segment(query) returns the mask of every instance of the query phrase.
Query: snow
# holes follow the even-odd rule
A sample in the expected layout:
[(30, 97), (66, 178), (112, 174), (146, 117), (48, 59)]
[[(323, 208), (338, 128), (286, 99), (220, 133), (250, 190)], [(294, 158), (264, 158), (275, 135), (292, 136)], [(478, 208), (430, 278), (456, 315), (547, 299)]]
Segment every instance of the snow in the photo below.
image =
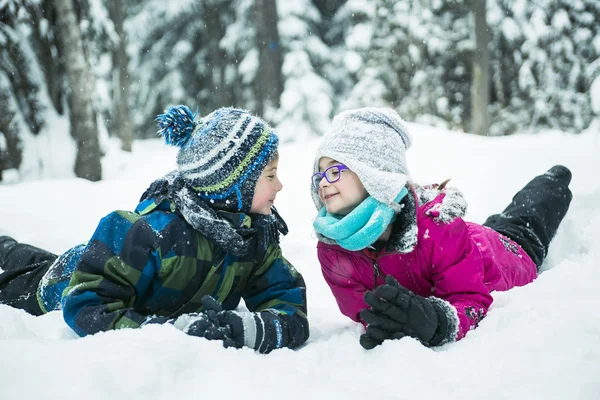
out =
[(113, 43), (118, 43), (120, 39), (118, 35), (115, 31), (114, 23), (109, 17), (107, 9), (103, 4), (101, 0), (90, 0), (89, 3), (90, 10), (89, 11), (90, 15), (94, 17), (89, 20), (85, 22), (92, 24), (94, 31), (99, 32), (105, 32)]
[(276, 122), (276, 129), (280, 134), (282, 141), (295, 140), (304, 140), (312, 136), (316, 132), (323, 132), (326, 126), (333, 108), (331, 101), (331, 88), (327, 81), (317, 74), (313, 69), (309, 54), (302, 50), (295, 50), (285, 55), (282, 70), (285, 77), (285, 83), (284, 90), (280, 98), (281, 106), (274, 118)]
[(536, 9), (530, 19), (530, 24), (523, 27), (525, 35), (530, 41), (535, 42), (540, 38), (548, 35), (550, 31), (549, 27), (545, 24), (545, 12), (541, 9)]
[(278, 23), (278, 28), (280, 36), (284, 42), (289, 42), (293, 47), (294, 43), (291, 39), (302, 40), (311, 35), (311, 26), (319, 22), (321, 17), (315, 6), (309, 0), (298, 0), (294, 1), (282, 0), (277, 1)]
[(357, 24), (351, 32), (346, 39), (346, 44), (350, 50), (364, 50), (368, 49), (371, 45), (372, 38), (373, 34), (373, 26), (370, 24), (365, 23), (361, 24)]
[(363, 64), (362, 58), (358, 52), (352, 51), (351, 50), (346, 52), (343, 56), (344, 61), (343, 63), (347, 70), (351, 73), (358, 73)]
[(568, 13), (564, 10), (558, 10), (552, 17), (552, 26), (558, 30), (568, 29), (571, 25), (571, 21), (570, 21)]
[(592, 33), (590, 29), (586, 28), (582, 28), (575, 30), (573, 37), (575, 43), (582, 43), (588, 41), (592, 42)]
[(308, 36), (307, 26), (301, 19), (293, 15), (289, 15), (291, 16), (286, 16), (286, 18), (278, 23), (279, 34), (283, 37), (287, 37), (291, 38)]
[(242, 81), (246, 84), (250, 84), (255, 77), (259, 69), (260, 63), (259, 59), (258, 50), (253, 48), (247, 52), (242, 60), (239, 65), (239, 72), (242, 76)]
[[(281, 17), (286, 18), (292, 15), (302, 16), (305, 20), (315, 22), (319, 21), (321, 17), (318, 11), (315, 6), (311, 4), (311, 2), (307, 0), (293, 1), (281, 0), (277, 0), (277, 7), (278, 15), (281, 19)], [(279, 26), (281, 26), (281, 22), (279, 22)]]
[(376, 68), (369, 67), (364, 70), (361, 78), (353, 88), (348, 98), (341, 101), (340, 109), (343, 110), (365, 106), (386, 106), (384, 99), (388, 89), (383, 81), (378, 78), (378, 72)]
[(519, 26), (514, 19), (507, 17), (502, 20), (501, 23), (502, 33), (508, 41), (513, 41), (517, 39), (522, 34), (521, 30)]
[[(488, 316), (461, 341), (431, 350), (408, 338), (387, 343), (369, 352), (357, 343), (363, 328), (343, 316), (322, 277), (316, 256), (312, 219), (317, 215), (309, 193), (312, 158), (318, 143), (306, 141), (284, 144), (280, 150), (280, 173), (284, 188), (277, 198), (277, 207), (291, 229), (281, 244), (286, 258), (306, 277), (311, 337), (304, 347), (296, 351), (283, 349), (264, 356), (249, 350), (224, 349), (220, 343), (187, 336), (172, 326), (150, 325), (142, 329), (106, 332), (80, 339), (65, 325), (59, 311), (35, 318), (19, 310), (0, 305), (0, 390), (3, 399), (29, 400), (74, 398), (99, 399), (188, 399), (209, 398), (232, 399), (395, 399), (561, 399), (596, 400), (600, 391), (600, 331), (598, 283), (600, 279), (600, 184), (597, 175), (600, 170), (600, 137), (593, 132), (576, 135), (554, 132), (532, 135), (486, 138), (409, 123), (414, 143), (407, 156), (414, 180), (425, 184), (452, 178), (449, 185), (462, 190), (469, 204), (466, 219), (482, 223), (486, 216), (502, 209), (529, 179), (559, 162), (572, 168), (574, 201), (553, 243), (541, 275), (533, 284), (496, 294)], [(105, 180), (95, 183), (73, 178), (50, 179), (0, 185), (0, 232), (58, 253), (88, 238), (100, 218), (114, 209), (132, 209), (148, 183), (175, 167), (175, 150), (156, 140), (135, 142), (132, 155), (120, 151), (117, 142), (110, 141), (103, 162)], [(53, 159), (59, 159), (62, 151), (54, 149)], [(56, 176), (70, 176), (59, 169)]]

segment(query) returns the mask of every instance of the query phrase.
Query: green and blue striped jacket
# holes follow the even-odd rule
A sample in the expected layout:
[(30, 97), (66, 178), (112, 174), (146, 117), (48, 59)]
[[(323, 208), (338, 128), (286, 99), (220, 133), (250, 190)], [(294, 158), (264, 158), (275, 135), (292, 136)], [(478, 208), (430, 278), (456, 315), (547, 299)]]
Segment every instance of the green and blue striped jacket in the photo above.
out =
[[(280, 247), (271, 245), (266, 251), (238, 257), (226, 253), (195, 230), (177, 212), (172, 212), (167, 200), (158, 205), (149, 200), (139, 204), (135, 212), (115, 211), (102, 219), (91, 239), (86, 245), (76, 246), (60, 256), (41, 282), (38, 292), (39, 305), (46, 311), (62, 308), (65, 321), (78, 334), (82, 336), (112, 329), (135, 328), (157, 317), (173, 318), (188, 313), (202, 311), (201, 300), (204, 295), (211, 295), (223, 304), (223, 309), (234, 310), (242, 298), (250, 311), (272, 310), (286, 320), (289, 342), (286, 347), (296, 347), (308, 339), (308, 328), (305, 284), (301, 275), (283, 258)], [(250, 227), (250, 218), (245, 215), (244, 224)]]

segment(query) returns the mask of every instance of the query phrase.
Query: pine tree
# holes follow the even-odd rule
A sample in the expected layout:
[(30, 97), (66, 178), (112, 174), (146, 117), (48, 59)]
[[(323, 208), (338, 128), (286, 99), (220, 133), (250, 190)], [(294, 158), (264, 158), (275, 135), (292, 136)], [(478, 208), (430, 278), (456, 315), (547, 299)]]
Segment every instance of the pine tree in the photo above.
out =
[(324, 43), (329, 46), (329, 56), (323, 68), (325, 76), (332, 86), (334, 92), (333, 101), (334, 113), (358, 106), (366, 102), (373, 106), (380, 102), (381, 97), (376, 90), (377, 86), (365, 85), (370, 80), (366, 79), (361, 81), (362, 86), (356, 86), (363, 72), (367, 50), (371, 48), (371, 41), (376, 1), (370, 0), (356, 0), (345, 2), (326, 0), (317, 3), (324, 3), (318, 6), (323, 16), (320, 30), (324, 31), (323, 38)]
[(202, 5), (203, 17), (206, 29), (205, 37), (208, 42), (206, 46), (207, 50), (208, 67), (206, 70), (206, 77), (209, 81), (213, 96), (216, 100), (213, 104), (215, 108), (218, 106), (230, 105), (233, 101), (233, 97), (228, 89), (228, 81), (227, 72), (229, 61), (227, 54), (220, 46), (220, 42), (225, 35), (227, 23), (231, 18), (229, 5), (222, 1), (218, 0), (202, 0)]
[[(234, 3), (230, 22), (225, 24), (226, 28), (224, 36), (220, 43), (220, 47), (226, 54), (228, 61), (226, 72), (226, 76), (228, 83), (228, 91), (232, 94), (231, 102), (237, 106), (251, 110), (261, 110), (260, 98), (257, 93), (256, 88), (260, 66), (260, 55), (257, 46), (259, 39), (257, 38), (255, 4), (255, 0), (239, 0)], [(264, 116), (261, 111), (261, 116), (270, 119), (271, 115)]]
[(217, 0), (204, 0), (200, 2), (189, 0), (178, 2), (176, 7), (161, 0), (152, 0), (136, 3), (124, 26), (131, 43), (130, 66), (132, 73), (132, 115), (139, 137), (148, 137), (155, 134), (153, 118), (171, 105), (186, 104), (193, 108), (197, 106), (200, 116), (222, 106), (230, 106), (237, 102), (238, 84), (235, 65), (236, 60), (231, 58), (228, 52), (223, 50), (222, 43), (225, 39), (226, 30), (234, 23), (234, 4)]
[(381, 105), (393, 107), (406, 119), (453, 127), (462, 128), (469, 117), (468, 113), (470, 97), (471, 58), (474, 46), (472, 42), (472, 23), (468, 20), (469, 10), (464, 1), (443, 2), (427, 0), (416, 0), (400, 2), (385, 0), (375, 3), (372, 37), (369, 48), (365, 50), (363, 57), (366, 61), (361, 69), (360, 78), (352, 93), (349, 102), (354, 106)]
[(0, 5), (0, 107), (3, 111), (0, 120), (0, 134), (3, 144), (0, 154), (0, 170), (12, 168), (17, 168), (21, 167), (23, 148), (23, 136), (38, 134), (45, 124), (42, 115), (44, 109), (39, 100), (40, 90), (40, 85), (34, 72), (37, 62), (32, 53), (27, 36), (23, 31), (26, 26), (31, 25), (32, 17), (29, 11), (35, 7), (35, 2), (23, 1), (7, 1)]
[(493, 4), (496, 9), (494, 14), (501, 23), (501, 29), (493, 33), (493, 86), (492, 97), (499, 105), (495, 109), (497, 123), (492, 128), (503, 134), (512, 133), (526, 127), (533, 131), (549, 128), (578, 133), (588, 127), (593, 118), (589, 89), (595, 77), (599, 74), (597, 65), (600, 58), (600, 28), (597, 23), (600, 16), (600, 5), (597, 1), (585, 0), (574, 2), (563, 0), (556, 1), (544, 0), (524, 4), (511, 0), (495, 0)]
[(283, 74), (285, 79), (284, 90), (281, 96), (281, 107), (273, 118), (281, 132), (291, 132), (293, 136), (286, 137), (285, 140), (293, 140), (310, 136), (316, 133), (322, 134), (328, 126), (334, 111), (334, 90), (326, 75), (327, 62), (330, 55), (330, 50), (319, 36), (318, 26), (321, 20), (319, 11), (310, 0), (279, 0), (277, 4), (279, 16), (280, 36), (284, 51)]

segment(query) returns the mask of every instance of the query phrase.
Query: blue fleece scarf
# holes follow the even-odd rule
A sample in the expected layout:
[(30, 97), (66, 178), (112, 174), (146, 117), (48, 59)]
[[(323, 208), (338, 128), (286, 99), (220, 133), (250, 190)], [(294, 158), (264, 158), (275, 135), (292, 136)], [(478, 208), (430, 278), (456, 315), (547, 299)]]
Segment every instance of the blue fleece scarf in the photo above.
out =
[[(382, 235), (394, 218), (395, 212), (390, 206), (380, 202), (370, 195), (345, 217), (327, 213), (326, 207), (322, 207), (317, 217), (313, 223), (314, 229), (323, 236), (335, 240), (337, 244), (346, 249), (352, 251), (362, 250), (372, 244)], [(409, 192), (405, 186), (394, 200), (398, 202)]]

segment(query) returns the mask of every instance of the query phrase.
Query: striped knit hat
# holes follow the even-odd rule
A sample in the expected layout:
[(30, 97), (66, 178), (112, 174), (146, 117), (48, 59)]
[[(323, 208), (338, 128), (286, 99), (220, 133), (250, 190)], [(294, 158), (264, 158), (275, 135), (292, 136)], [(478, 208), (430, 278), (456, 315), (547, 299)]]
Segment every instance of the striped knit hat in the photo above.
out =
[(265, 121), (245, 110), (232, 108), (221, 108), (198, 120), (187, 106), (181, 105), (169, 109), (156, 118), (159, 128), (158, 133), (164, 137), (166, 143), (180, 148), (177, 157), (178, 168), (176, 173), (204, 199), (208, 200), (211, 207), (228, 211), (248, 213), (250, 210), (257, 180), (265, 167), (273, 159), (278, 147), (278, 137)]

